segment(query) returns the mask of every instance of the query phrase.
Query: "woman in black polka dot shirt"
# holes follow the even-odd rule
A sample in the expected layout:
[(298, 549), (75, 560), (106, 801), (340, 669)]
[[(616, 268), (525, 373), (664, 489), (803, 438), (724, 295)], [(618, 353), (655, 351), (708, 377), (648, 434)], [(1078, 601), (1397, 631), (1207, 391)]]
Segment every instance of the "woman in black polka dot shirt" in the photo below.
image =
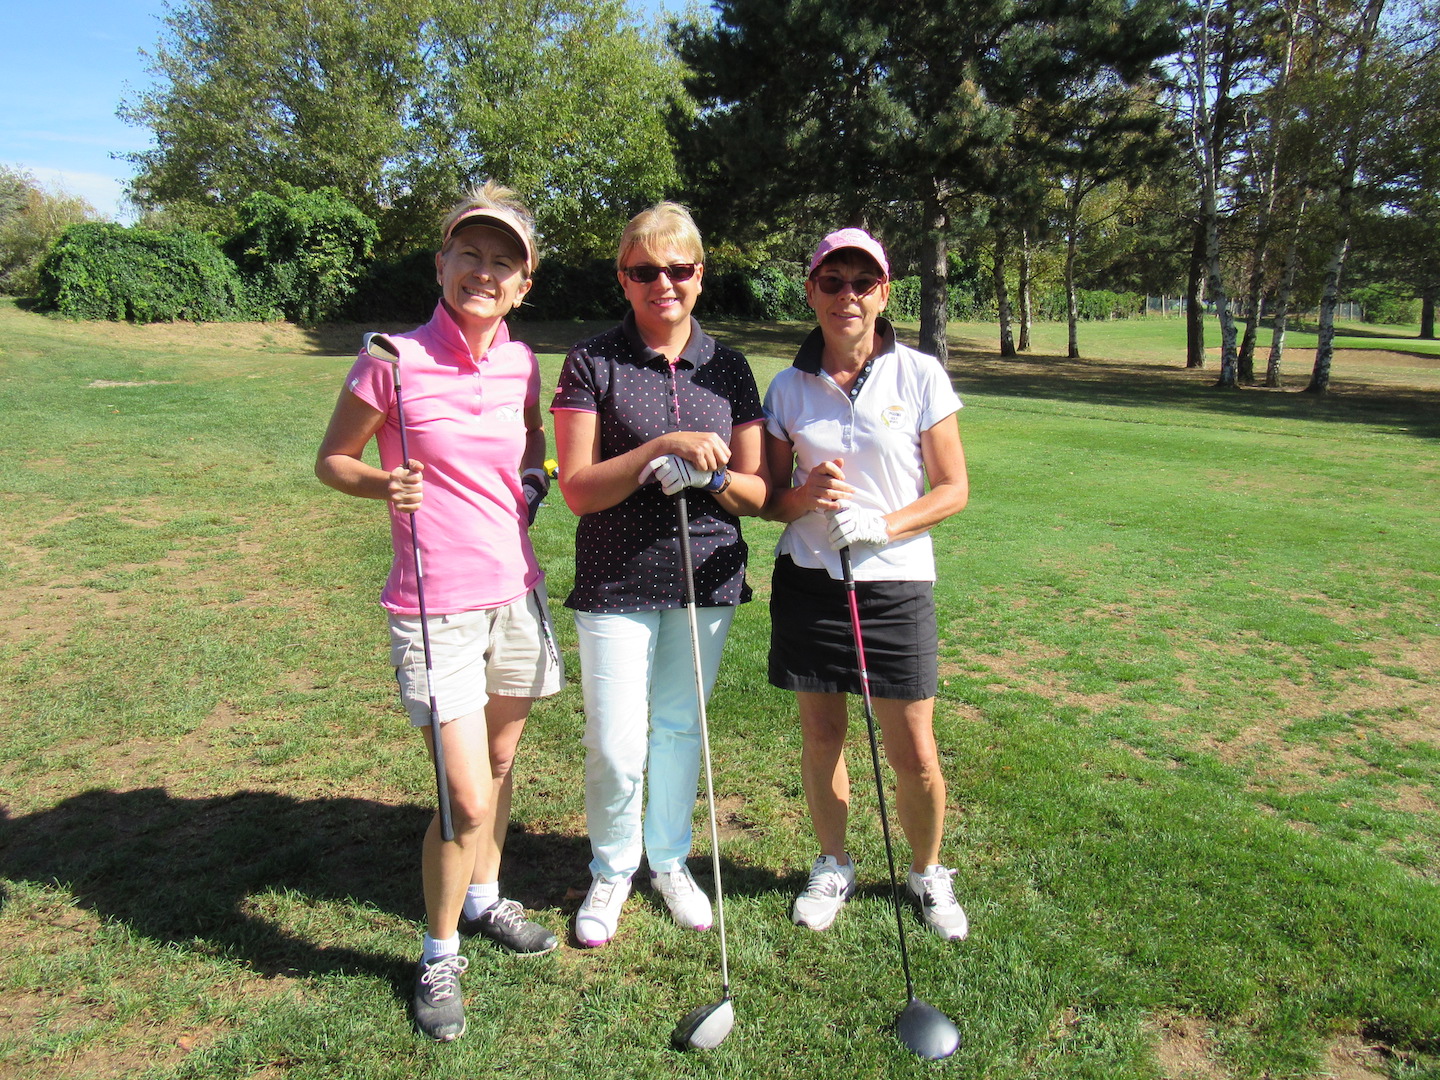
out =
[[(586, 714), (586, 809), (592, 849), (592, 885), (576, 918), (576, 936), (582, 945), (601, 946), (612, 938), (643, 849), (655, 887), (679, 925), (702, 931), (711, 925), (711, 906), (686, 869), (700, 762), (700, 731), (674, 492), (687, 490), (704, 686), (709, 694), (736, 605), (750, 599), (739, 516), (759, 514), (769, 494), (762, 453), (763, 409), (745, 357), (706, 336), (691, 313), (701, 290), (704, 256), (700, 236), (686, 209), (664, 202), (634, 217), (620, 239), (616, 276), (632, 308), (619, 327), (576, 345), (567, 357), (552, 406), (562, 490), (568, 506), (581, 517), (577, 530), (575, 586), (565, 605), (575, 610)], [(648, 771), (649, 795), (642, 819), (643, 786)]]

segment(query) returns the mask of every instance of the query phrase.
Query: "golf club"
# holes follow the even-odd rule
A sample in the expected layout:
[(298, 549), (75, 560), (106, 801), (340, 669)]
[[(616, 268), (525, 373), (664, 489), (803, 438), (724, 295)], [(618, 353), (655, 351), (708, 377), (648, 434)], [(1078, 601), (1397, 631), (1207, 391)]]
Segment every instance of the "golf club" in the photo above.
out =
[(718, 829), (716, 814), (704, 684), (703, 680), (687, 506), (685, 491), (681, 489), (676, 500), (680, 532), (682, 563), (693, 658), (711, 838), (716, 911), (719, 931), (722, 995), (717, 1002), (694, 1009), (682, 1019), (672, 1033), (672, 1044), (678, 1049), (708, 1049), (716, 1047), (728, 1036), (734, 1025), (734, 1011), (730, 990), (724, 905), (722, 892)]
[[(422, 561), (415, 512), (407, 515), (409, 521), (424, 657), (433, 748), (432, 756), (435, 770), (439, 818), (442, 837), (447, 842), (454, 839), (448, 783), (434, 684), (432, 655), (424, 590)], [(401, 367), (398, 349), (384, 334), (371, 332), (364, 335), (364, 351), (372, 358), (390, 363), (393, 367), (396, 405), (401, 447), (402, 463), (408, 468), (409, 457), (401, 387)]]
[(907, 1003), (896, 1018), (896, 1032), (901, 1044), (917, 1056), (930, 1060), (939, 1060), (951, 1056), (960, 1046), (960, 1034), (952, 1021), (937, 1009), (916, 996), (908, 958), (903, 914), (888, 818), (874, 716), (863, 644), (856, 588), (848, 546), (839, 550), (854, 639), (884, 842), (889, 869), (891, 891), (897, 926), (900, 956), (906, 985)]

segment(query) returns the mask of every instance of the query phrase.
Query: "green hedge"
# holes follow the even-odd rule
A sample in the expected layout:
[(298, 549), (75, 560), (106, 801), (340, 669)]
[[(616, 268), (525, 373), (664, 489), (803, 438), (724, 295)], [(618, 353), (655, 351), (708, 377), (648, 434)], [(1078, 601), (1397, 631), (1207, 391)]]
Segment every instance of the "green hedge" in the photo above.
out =
[[(994, 316), (994, 306), (988, 297), (977, 296), (970, 285), (963, 283), (950, 283), (947, 287), (947, 310), (949, 319), (961, 321), (983, 320)], [(917, 275), (893, 280), (887, 313), (891, 318), (901, 321), (919, 321), (921, 316), (921, 280)]]
[(244, 200), (238, 209), (239, 229), (225, 247), (247, 282), (253, 304), (263, 317), (282, 317), (307, 325), (338, 318), (346, 309), (371, 257), (379, 234), (377, 225), (333, 187), (307, 191), (281, 181), (274, 192), (256, 192)]
[[(1113, 319), (1134, 317), (1142, 314), (1145, 297), (1136, 293), (1078, 289), (1077, 294), (1078, 318), (1083, 321), (1104, 321)], [(1046, 291), (1038, 296), (1034, 316), (1040, 320), (1064, 322), (1068, 319), (1065, 291), (1062, 286)]]
[(196, 321), (240, 321), (255, 317), (236, 266), (204, 235), (183, 230), (164, 233), (106, 223), (83, 223), (68, 228), (44, 259), (39, 272), (39, 307), (73, 318), (122, 320), (135, 322)]

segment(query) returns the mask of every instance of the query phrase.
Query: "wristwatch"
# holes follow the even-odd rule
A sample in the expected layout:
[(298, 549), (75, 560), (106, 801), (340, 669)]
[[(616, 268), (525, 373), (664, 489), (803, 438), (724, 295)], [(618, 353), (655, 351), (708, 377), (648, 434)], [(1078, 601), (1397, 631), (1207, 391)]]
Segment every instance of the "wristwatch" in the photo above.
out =
[(725, 491), (730, 485), (731, 477), (726, 466), (722, 465), (713, 472), (710, 482), (704, 486), (704, 490), (713, 494), (718, 494)]

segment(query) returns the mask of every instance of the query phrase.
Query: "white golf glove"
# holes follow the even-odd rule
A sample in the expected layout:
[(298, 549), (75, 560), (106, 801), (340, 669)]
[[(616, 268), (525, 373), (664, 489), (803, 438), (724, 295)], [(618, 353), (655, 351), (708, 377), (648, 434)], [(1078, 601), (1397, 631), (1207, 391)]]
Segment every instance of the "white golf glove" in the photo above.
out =
[(828, 513), (830, 547), (835, 550), (860, 544), (883, 546), (891, 540), (884, 516), (880, 512), (859, 507), (851, 503), (847, 503), (839, 509)]
[(541, 468), (528, 468), (522, 474), (521, 483), (528, 510), (528, 523), (533, 525), (541, 503), (548, 493), (550, 482), (548, 474)]
[(675, 455), (665, 455), (650, 461), (640, 475), (641, 485), (649, 483), (652, 479), (660, 484), (665, 495), (672, 495), (686, 487), (702, 488), (710, 484), (713, 474), (710, 470), (699, 469), (684, 459)]

